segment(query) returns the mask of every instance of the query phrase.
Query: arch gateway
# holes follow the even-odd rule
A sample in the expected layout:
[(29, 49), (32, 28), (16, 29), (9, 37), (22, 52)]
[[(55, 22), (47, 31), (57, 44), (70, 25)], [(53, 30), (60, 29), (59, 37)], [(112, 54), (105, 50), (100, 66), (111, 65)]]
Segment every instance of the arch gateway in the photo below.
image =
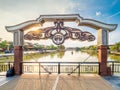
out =
[[(98, 59), (100, 63), (100, 75), (104, 75), (103, 76), (107, 75), (111, 75), (111, 71), (109, 67), (107, 67), (107, 58), (108, 40), (109, 32), (110, 32), (114, 31), (117, 27), (117, 24), (106, 24), (95, 20), (89, 19), (85, 19), (78, 14), (67, 14), (63, 15), (59, 14), (61, 15), (40, 15), (40, 17), (35, 20), (31, 20), (26, 22), (21, 23), (17, 25), (11, 26), (7, 26), (5, 27), (8, 32), (12, 32), (14, 37), (14, 63), (15, 73), (19, 75), (22, 73), (22, 67), (21, 63), (23, 59), (23, 51), (24, 39), (31, 40), (49, 39), (52, 39), (53, 43), (57, 44), (55, 45), (59, 45), (63, 43), (64, 43), (65, 39), (66, 39), (70, 38), (74, 40), (75, 39), (82, 40), (80, 41), (84, 41), (86, 40), (91, 41), (95, 40), (95, 36), (88, 32), (82, 32), (81, 30), (74, 28), (64, 26), (64, 22), (76, 22), (78, 26), (87, 26), (96, 29), (98, 33), (98, 38), (97, 42), (98, 50)], [(25, 31), (31, 28), (36, 27), (40, 27), (46, 22), (53, 22), (54, 24), (54, 26), (49, 27), (41, 29), (35, 31), (31, 31), (24, 35), (24, 31)]]

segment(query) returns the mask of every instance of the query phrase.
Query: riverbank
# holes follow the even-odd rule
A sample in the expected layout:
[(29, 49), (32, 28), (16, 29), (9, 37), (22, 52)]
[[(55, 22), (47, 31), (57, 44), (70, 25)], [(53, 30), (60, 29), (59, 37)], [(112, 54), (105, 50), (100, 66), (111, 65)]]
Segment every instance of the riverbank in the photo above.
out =
[(120, 55), (120, 52), (112, 52), (111, 50), (110, 54), (116, 55)]
[[(44, 57), (48, 55), (50, 54), (48, 53), (54, 53), (58, 51), (55, 50), (46, 50), (45, 52), (35, 51), (24, 51), (23, 56), (23, 61), (27, 60), (34, 59), (36, 60), (37, 58)], [(5, 54), (0, 54), (0, 62), (9, 62), (14, 60), (14, 53), (9, 53)]]
[[(81, 52), (85, 52), (89, 54), (97, 54), (97, 51), (95, 50), (81, 50)], [(110, 51), (109, 54), (114, 55), (120, 55), (120, 52)]]
[[(112, 51), (108, 53), (108, 61), (120, 61), (120, 52), (114, 52)], [(82, 50), (81, 52), (87, 53), (88, 54), (92, 56), (96, 56), (97, 58), (97, 53), (99, 53), (95, 50)]]

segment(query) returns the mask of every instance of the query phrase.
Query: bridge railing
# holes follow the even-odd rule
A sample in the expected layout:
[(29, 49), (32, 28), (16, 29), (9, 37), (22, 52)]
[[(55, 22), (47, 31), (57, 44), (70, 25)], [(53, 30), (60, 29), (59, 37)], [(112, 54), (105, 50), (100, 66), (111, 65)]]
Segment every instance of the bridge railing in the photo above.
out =
[[(21, 73), (40, 73), (38, 74), (45, 73), (56, 73), (60, 74), (61, 73), (65, 73), (70, 75), (71, 74), (79, 74), (79, 75), (84, 73), (87, 74), (99, 74), (100, 72), (100, 63), (98, 62), (21, 62), (22, 66), (22, 68), (23, 72)], [(0, 62), (0, 76), (2, 75), (6, 75), (6, 73), (9, 68), (13, 66), (13, 62)], [(107, 63), (109, 67), (110, 67), (113, 74), (118, 73), (120, 73), (120, 62), (112, 61), (108, 61)]]
[(120, 62), (114, 61), (109, 61), (107, 62), (109, 67), (110, 67), (113, 74), (116, 73), (120, 73)]
[(23, 73), (40, 73), (38, 74), (45, 73), (56, 73), (61, 74), (59, 73), (74, 74), (86, 73), (88, 74), (90, 73), (95, 74), (99, 74), (99, 62), (83, 62), (85, 63), (81, 62), (22, 62), (23, 66), (22, 69), (23, 67)]
[(13, 68), (13, 62), (0, 62), (0, 76), (6, 75), (7, 70), (9, 70), (12, 66)]

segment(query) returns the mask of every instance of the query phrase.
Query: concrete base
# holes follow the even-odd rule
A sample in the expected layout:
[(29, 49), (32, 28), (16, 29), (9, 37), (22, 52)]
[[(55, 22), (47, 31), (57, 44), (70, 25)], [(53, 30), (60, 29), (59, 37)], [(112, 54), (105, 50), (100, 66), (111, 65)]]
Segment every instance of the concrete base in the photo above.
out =
[(21, 62), (23, 61), (23, 50), (22, 46), (14, 46), (14, 65), (15, 73), (16, 75), (20, 75), (22, 72), (22, 66)]
[(98, 59), (100, 63), (100, 75), (103, 76), (111, 76), (112, 75), (111, 70), (108, 66), (107, 68), (107, 50), (108, 46), (106, 45), (100, 45), (102, 46), (98, 46)]

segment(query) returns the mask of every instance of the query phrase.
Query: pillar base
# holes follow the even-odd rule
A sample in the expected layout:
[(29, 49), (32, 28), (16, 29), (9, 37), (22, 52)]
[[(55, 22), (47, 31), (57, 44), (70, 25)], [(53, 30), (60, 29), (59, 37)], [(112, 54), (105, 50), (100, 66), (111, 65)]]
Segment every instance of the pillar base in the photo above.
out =
[(103, 76), (111, 76), (112, 75), (110, 67), (107, 67), (107, 50), (108, 46), (106, 45), (101, 45), (99, 46), (98, 47), (98, 59), (100, 63), (100, 75)]
[(22, 66), (21, 62), (23, 61), (23, 50), (22, 46), (14, 46), (14, 66), (15, 74), (18, 75), (22, 74)]

